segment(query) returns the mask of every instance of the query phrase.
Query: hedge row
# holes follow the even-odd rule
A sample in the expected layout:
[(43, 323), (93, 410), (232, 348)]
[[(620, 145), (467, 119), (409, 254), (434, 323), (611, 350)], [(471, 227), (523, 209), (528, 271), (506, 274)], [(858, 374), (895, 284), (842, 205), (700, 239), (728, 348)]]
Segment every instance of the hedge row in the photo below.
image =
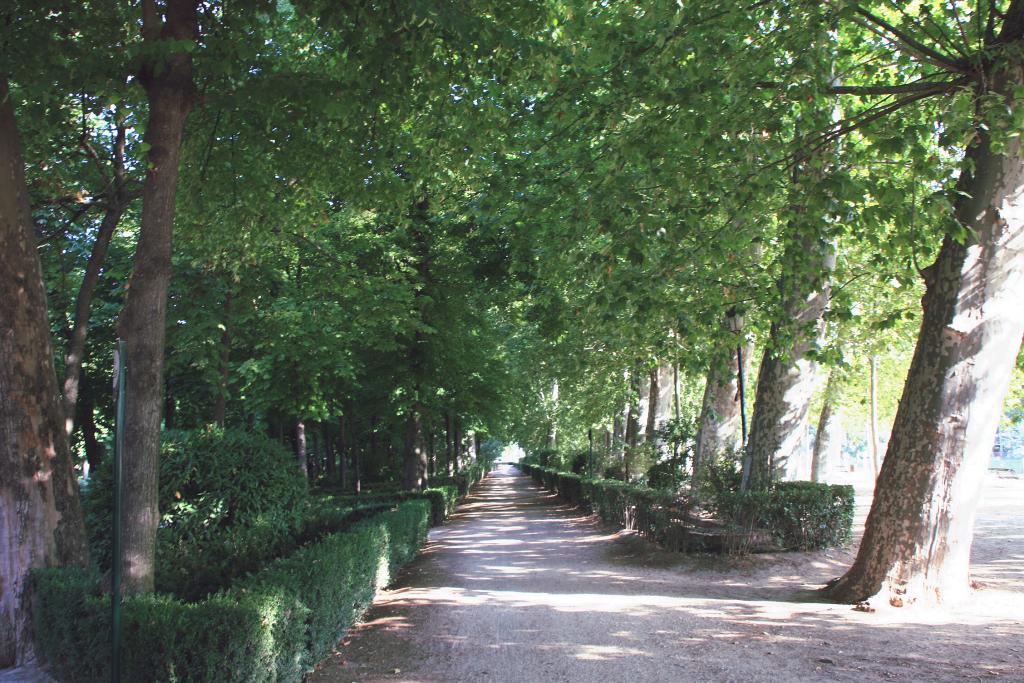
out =
[(711, 504), (719, 516), (731, 523), (734, 527), (764, 529), (770, 530), (778, 543), (785, 549), (799, 550), (816, 549), (843, 545), (851, 541), (855, 502), (853, 487), (848, 485), (832, 485), (800, 481), (777, 483), (767, 491), (733, 491), (719, 492)]
[[(726, 491), (716, 493), (709, 506), (726, 525), (730, 533), (764, 529), (770, 531), (779, 547), (785, 549), (813, 549), (843, 545), (851, 539), (854, 508), (854, 491), (852, 486), (823, 484), (808, 482), (779, 482), (767, 491), (749, 492)], [(686, 503), (677, 497), (647, 487), (635, 486), (616, 480), (592, 479), (522, 462), (519, 467), (536, 481), (566, 500), (592, 510), (605, 522), (635, 531), (670, 548), (681, 549), (687, 544)]]
[[(269, 565), (225, 590), (197, 603), (187, 603), (166, 595), (129, 598), (124, 603), (122, 680), (219, 682), (224, 681), (270, 682), (299, 681), (306, 670), (323, 658), (370, 602), (377, 589), (387, 584), (398, 568), (413, 557), (426, 538), (432, 508), (427, 501), (413, 499), (325, 538)], [(96, 572), (77, 569), (53, 569), (34, 572), (34, 616), (39, 650), (58, 681), (109, 681), (110, 604)]]
[(431, 503), (431, 525), (441, 525), (454, 511), (460, 496), (458, 489), (455, 485), (443, 485), (424, 489), (420, 492), (408, 491), (380, 492), (362, 493), (358, 495), (347, 493), (342, 494), (332, 493), (325, 493), (317, 496), (320, 500), (327, 501), (332, 505), (339, 508), (357, 505), (371, 506), (418, 499), (426, 500)]
[(566, 500), (594, 512), (606, 523), (632, 530), (658, 543), (678, 549), (683, 541), (683, 506), (677, 497), (642, 486), (634, 486), (618, 480), (587, 478), (577, 474), (562, 472), (552, 468), (523, 463), (518, 466), (532, 476), (534, 480)]
[(301, 547), (315, 542), (327, 534), (338, 532), (359, 521), (394, 507), (396, 500), (380, 500), (352, 506), (338, 506), (331, 500), (313, 499), (306, 508), (302, 525), (296, 532), (288, 533), (273, 525), (242, 526), (226, 529), (209, 539), (189, 539), (167, 534), (158, 534), (156, 592), (167, 593), (187, 601), (195, 601), (230, 585), (236, 578), (258, 570), (272, 560), (289, 554)]

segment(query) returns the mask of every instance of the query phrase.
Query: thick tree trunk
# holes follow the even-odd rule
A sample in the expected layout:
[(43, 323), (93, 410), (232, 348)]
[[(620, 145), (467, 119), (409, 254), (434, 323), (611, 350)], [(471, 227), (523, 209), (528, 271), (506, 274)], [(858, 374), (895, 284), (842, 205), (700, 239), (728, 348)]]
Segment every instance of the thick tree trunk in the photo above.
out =
[(0, 668), (21, 664), (31, 658), (31, 617), (28, 573), (33, 568), (86, 563), (85, 533), (54, 368), (45, 292), (29, 208), (20, 143), (6, 76), (0, 73), (0, 245), (0, 391)]
[[(786, 332), (781, 324), (773, 322), (759, 370), (755, 402), (745, 454), (746, 462), (744, 481), (746, 488), (763, 489), (770, 485), (776, 471), (797, 455), (807, 430), (807, 415), (816, 380), (816, 364), (805, 356), (817, 344), (823, 330), (822, 317), (829, 298), (828, 276), (834, 266), (835, 257), (833, 249), (812, 232), (799, 241), (791, 244), (785, 257), (791, 266), (806, 274), (795, 278), (797, 282), (784, 282), (779, 285), (784, 294), (783, 312), (795, 327)], [(808, 273), (817, 273), (816, 284)]]
[[(705, 467), (723, 453), (738, 452), (740, 445), (740, 403), (736, 349), (731, 347), (726, 365), (716, 362), (709, 367), (699, 422), (694, 454), (693, 473), (694, 486), (698, 485), (703, 476)], [(744, 373), (748, 365), (753, 347), (749, 343), (743, 351)]]
[(421, 415), (421, 406), (417, 403), (408, 414), (406, 420), (404, 438), (403, 465), (403, 488), (410, 490), (421, 490), (427, 483), (427, 456), (424, 444)]
[(156, 528), (159, 522), (157, 498), (167, 296), (171, 272), (171, 243), (181, 146), (185, 122), (194, 100), (191, 53), (180, 47), (163, 50), (159, 46), (194, 42), (197, 32), (196, 0), (167, 0), (164, 20), (155, 0), (143, 1), (143, 42), (160, 55), (144, 61), (139, 77), (149, 100), (149, 114), (144, 141), (149, 147), (147, 172), (143, 189), (141, 227), (125, 304), (118, 324), (119, 336), (126, 341), (126, 384), (123, 543), (123, 585), (125, 594), (150, 593), (153, 589)]
[(294, 450), (298, 466), (303, 475), (309, 477), (308, 469), (309, 465), (307, 458), (307, 443), (305, 422), (301, 419), (296, 419), (294, 426)]
[[(957, 218), (968, 230), (964, 245), (947, 236), (935, 263), (926, 270), (922, 326), (859, 551), (853, 567), (829, 589), (832, 597), (842, 601), (860, 601), (876, 595), (896, 606), (917, 602), (947, 601), (965, 596), (969, 587), (969, 559), (977, 501), (1024, 328), (1020, 305), (1024, 295), (1024, 168), (1019, 137), (1008, 138), (1004, 155), (991, 151), (987, 130), (981, 129), (976, 144), (969, 149), (958, 185)], [(1010, 107), (1019, 107), (1011, 94), (1024, 83), (1024, 70), (1018, 56), (1011, 63), (1004, 57), (999, 70), (991, 70), (989, 81)], [(1008, 9), (1001, 41), (1019, 43), (1024, 33), (1024, 3), (1015, 0)]]
[(840, 385), (837, 370), (832, 370), (829, 375), (822, 403), (822, 409), (819, 416), (812, 456), (810, 478), (812, 482), (825, 482), (828, 477), (832, 464), (836, 459), (841, 448), (842, 442), (842, 422), (839, 411)]

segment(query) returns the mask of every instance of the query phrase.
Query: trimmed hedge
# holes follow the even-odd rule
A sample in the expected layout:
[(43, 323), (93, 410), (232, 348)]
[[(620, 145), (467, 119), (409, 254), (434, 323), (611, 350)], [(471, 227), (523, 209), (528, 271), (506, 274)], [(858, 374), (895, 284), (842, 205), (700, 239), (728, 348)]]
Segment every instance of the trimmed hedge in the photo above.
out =
[[(808, 482), (779, 482), (767, 491), (747, 492), (725, 491), (716, 493), (710, 507), (734, 530), (764, 529), (770, 531), (777, 544), (783, 549), (804, 550), (844, 545), (851, 539), (854, 508), (854, 491), (852, 486), (823, 484)], [(686, 503), (676, 496), (653, 489), (610, 479), (592, 479), (528, 463), (520, 463), (519, 467), (536, 481), (569, 502), (591, 510), (606, 523), (633, 530), (654, 541), (675, 549), (685, 548), (687, 534)]]
[(329, 499), (313, 499), (306, 509), (302, 526), (296, 533), (284, 534), (280, 529), (267, 525), (260, 525), (227, 529), (211, 538), (189, 542), (169, 536), (158, 536), (156, 592), (171, 594), (186, 601), (195, 601), (228, 586), (238, 577), (257, 571), (273, 559), (284, 556), (329, 534), (339, 532), (361, 520), (394, 507), (396, 500), (381, 500), (355, 506), (339, 506)]
[(679, 548), (683, 540), (683, 504), (677, 497), (642, 486), (636, 486), (612, 479), (594, 479), (545, 467), (524, 463), (518, 466), (532, 476), (534, 480), (569, 502), (590, 510), (595, 513), (606, 523), (632, 530), (658, 543), (675, 548)]
[(819, 549), (847, 544), (851, 539), (854, 510), (854, 488), (849, 485), (832, 485), (800, 481), (778, 482), (769, 490), (740, 492), (736, 491), (718, 492), (712, 504), (713, 509), (734, 528), (768, 529), (782, 548), (796, 550)]
[[(125, 599), (122, 679), (137, 681), (300, 681), (304, 672), (325, 655), (367, 606), (378, 588), (388, 583), (398, 568), (410, 560), (425, 541), (431, 514), (429, 501), (410, 500), (271, 563), (258, 572), (201, 602), (189, 604), (165, 595)], [(110, 598), (101, 593), (99, 575), (94, 571), (68, 568), (34, 571), (34, 615), (39, 651), (59, 681), (109, 681)]]

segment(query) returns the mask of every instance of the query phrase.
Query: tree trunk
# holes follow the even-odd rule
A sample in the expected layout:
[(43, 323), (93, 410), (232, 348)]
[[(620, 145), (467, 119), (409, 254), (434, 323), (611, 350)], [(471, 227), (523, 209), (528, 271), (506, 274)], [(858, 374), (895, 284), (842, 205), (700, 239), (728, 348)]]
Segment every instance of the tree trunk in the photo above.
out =
[(424, 444), (421, 415), (421, 405), (415, 404), (407, 416), (405, 426), (403, 460), (403, 488), (410, 490), (420, 490), (427, 484), (427, 459)]
[(812, 457), (810, 477), (812, 482), (826, 482), (831, 466), (842, 445), (842, 424), (838, 408), (840, 393), (840, 384), (837, 371), (833, 369), (829, 375), (822, 403), (822, 408), (818, 421)]
[(225, 296), (223, 307), (224, 320), (220, 343), (221, 347), (218, 362), (218, 382), (214, 405), (214, 423), (224, 429), (226, 421), (226, 409), (228, 385), (231, 337), (229, 329), (232, 300), (232, 296), (229, 291)]
[(64, 422), (65, 416), (59, 396), (54, 366), (45, 292), (29, 208), (20, 143), (6, 76), (0, 73), (0, 244), (0, 402), (0, 622), (0, 669), (23, 663), (32, 657), (30, 594), (27, 575), (32, 568), (86, 563), (87, 555), (83, 522)]
[[(76, 300), (73, 323), (65, 359), (62, 399), (65, 418), (65, 434), (70, 437), (74, 429), (74, 420), (80, 385), (80, 377), (88, 330), (92, 298), (104, 263), (111, 239), (126, 207), (115, 199), (115, 203), (109, 204), (102, 220), (87, 263), (84, 276)], [(119, 147), (123, 149), (124, 128), (119, 128), (118, 134), (120, 139)]]
[(337, 463), (334, 443), (327, 423), (321, 423), (321, 442), (323, 446), (325, 469), (325, 476), (327, 484), (333, 486), (337, 481)]
[[(197, 32), (196, 0), (167, 0), (164, 20), (155, 0), (143, 1), (143, 43), (158, 55), (145, 60), (138, 76), (149, 100), (149, 114), (144, 141), (149, 146), (147, 175), (144, 182), (141, 227), (125, 304), (118, 324), (119, 336), (126, 341), (126, 387), (123, 523), (122, 528), (124, 593), (129, 594), (151, 593), (153, 589), (156, 528), (160, 520), (157, 501), (167, 295), (171, 271), (172, 230), (184, 124), (194, 100), (191, 53), (179, 46), (195, 41)], [(160, 44), (177, 46), (163, 49)]]
[[(991, 151), (987, 128), (977, 130), (977, 141), (968, 151), (958, 184), (956, 216), (967, 229), (964, 245), (947, 236), (935, 263), (926, 270), (922, 325), (858, 555), (852, 568), (830, 588), (831, 596), (842, 601), (860, 601), (875, 595), (897, 606), (915, 602), (945, 601), (965, 596), (969, 587), (969, 561), (976, 505), (1024, 329), (1019, 303), (1024, 299), (1024, 164), (1019, 137), (1006, 138), (1004, 155)], [(1024, 70), (1017, 52), (1000, 52), (999, 69), (993, 67), (988, 81), (1011, 109), (1019, 107), (1012, 93), (1024, 83)], [(1020, 43), (1024, 30), (1024, 2), (1016, 0), (1009, 7), (999, 41)]]
[(834, 250), (820, 239), (815, 231), (811, 231), (800, 240), (790, 245), (784, 258), (793, 267), (807, 273), (816, 273), (818, 278), (797, 277), (797, 282), (781, 282), (780, 287), (784, 294), (783, 313), (794, 326), (787, 335), (781, 324), (773, 322), (759, 371), (755, 403), (745, 454), (744, 485), (751, 489), (763, 489), (769, 486), (777, 470), (798, 454), (807, 430), (807, 415), (815, 384), (816, 364), (805, 356), (817, 344), (823, 330), (822, 317), (829, 298), (828, 276), (835, 264)]
[(294, 426), (294, 431), (295, 439), (294, 450), (298, 466), (303, 475), (309, 477), (307, 455), (307, 444), (305, 422), (301, 419), (296, 419)]
[(104, 446), (97, 437), (97, 428), (94, 415), (95, 405), (91, 392), (87, 391), (84, 397), (78, 402), (77, 411), (80, 415), (81, 428), (86, 457), (90, 472), (95, 472), (99, 468), (105, 453)]
[(339, 433), (337, 443), (338, 451), (339, 473), (339, 488), (345, 490), (348, 483), (348, 455), (349, 449), (348, 425), (345, 415), (340, 415), (338, 421)]
[(463, 436), (461, 428), (461, 420), (457, 415), (453, 417), (454, 430), (453, 433), (453, 448), (455, 464), (455, 472), (458, 473), (463, 468), (462, 449), (462, 442)]
[(647, 416), (645, 428), (645, 441), (653, 444), (655, 440), (657, 424), (657, 418), (659, 407), (659, 401), (660, 393), (658, 368), (656, 367), (649, 371), (649, 378)]
[(453, 449), (453, 422), (451, 413), (446, 411), (445, 416), (445, 465), (447, 476), (454, 476), (455, 471), (454, 466)]
[(872, 460), (873, 474), (876, 481), (880, 470), (878, 452), (879, 441), (878, 424), (877, 387), (877, 356), (872, 355), (870, 359), (870, 441), (870, 452)]
[[(693, 481), (695, 487), (699, 484), (707, 464), (714, 461), (718, 456), (728, 452), (738, 452), (740, 447), (740, 403), (736, 349), (729, 347), (729, 359), (724, 367), (716, 361), (710, 365), (704, 392), (695, 447), (693, 469)], [(749, 343), (743, 351), (744, 373), (748, 365), (753, 347)]]

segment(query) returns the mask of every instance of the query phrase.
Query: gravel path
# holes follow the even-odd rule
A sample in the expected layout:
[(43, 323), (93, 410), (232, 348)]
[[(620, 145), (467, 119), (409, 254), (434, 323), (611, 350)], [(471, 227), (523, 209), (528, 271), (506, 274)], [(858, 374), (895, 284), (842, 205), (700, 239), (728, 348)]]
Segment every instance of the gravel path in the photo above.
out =
[(999, 565), (1024, 553), (1019, 514), (993, 534), (999, 544), (988, 579), (998, 586), (976, 591), (970, 605), (954, 610), (881, 610), (872, 614), (817, 602), (812, 589), (842, 572), (852, 559), (852, 549), (734, 558), (690, 557), (659, 551), (626, 532), (610, 532), (544, 491), (506, 465), (486, 479), (447, 525), (432, 532), (427, 548), (377, 600), (363, 622), (309, 678), (311, 683), (366, 681), (652, 682), (657, 681), (944, 681), (977, 680), (1024, 681), (1024, 599), (1017, 562)]

